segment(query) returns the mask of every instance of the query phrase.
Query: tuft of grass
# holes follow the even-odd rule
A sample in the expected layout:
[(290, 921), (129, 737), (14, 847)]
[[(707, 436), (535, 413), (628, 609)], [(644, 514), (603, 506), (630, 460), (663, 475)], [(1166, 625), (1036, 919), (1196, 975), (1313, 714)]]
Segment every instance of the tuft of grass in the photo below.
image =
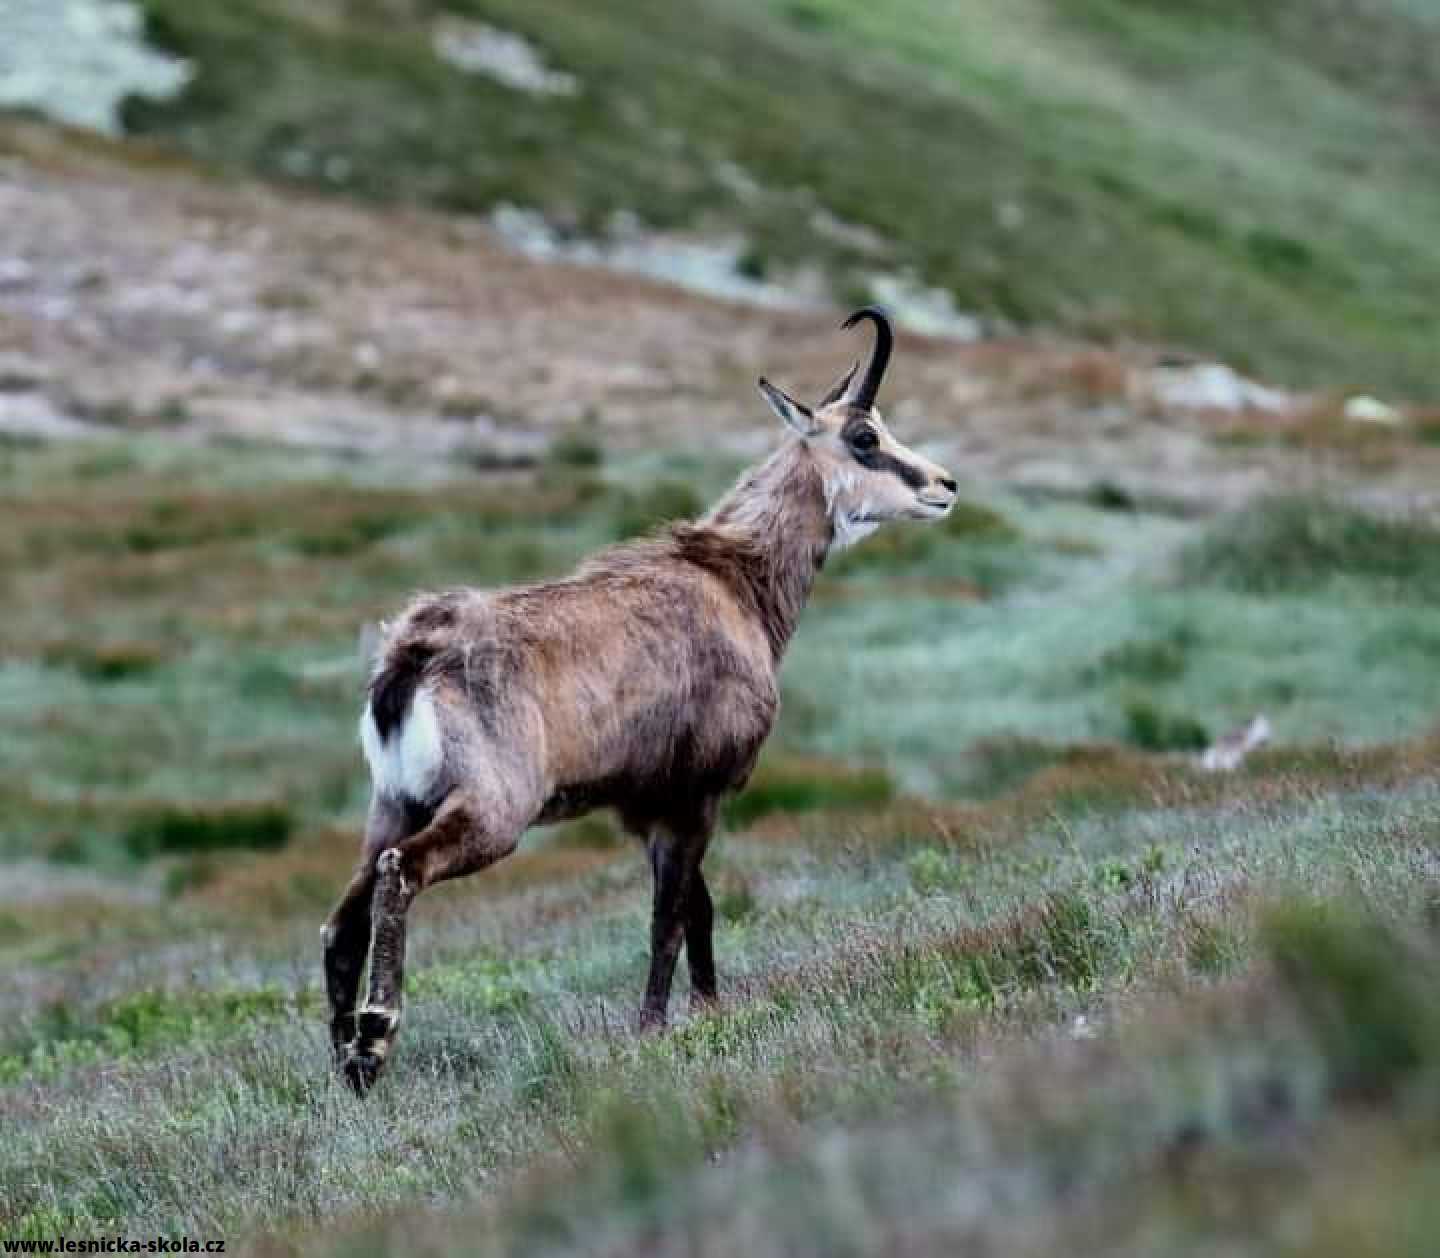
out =
[(968, 796), (985, 799), (1003, 795), (1019, 787), (1041, 770), (1063, 762), (1071, 752), (1063, 745), (1019, 735), (995, 735), (974, 740), (964, 750), (961, 760), (963, 768), (953, 784)]
[(362, 552), (377, 543), (414, 525), (414, 518), (396, 510), (355, 511), (331, 521), (320, 521), (314, 525), (297, 530), (287, 538), (288, 545), (301, 554), (309, 557), (336, 558)]
[(1177, 680), (1185, 673), (1196, 636), (1192, 628), (1183, 625), (1163, 638), (1123, 642), (1106, 650), (1095, 662), (1084, 669), (1084, 679), (1089, 683), (1100, 683), (1116, 680), (1155, 684)]
[(755, 889), (749, 880), (737, 874), (726, 874), (717, 879), (707, 874), (711, 887), (714, 909), (719, 920), (728, 923), (739, 923), (753, 916), (759, 904)]
[(1134, 513), (1139, 510), (1139, 504), (1133, 492), (1112, 481), (1102, 480), (1094, 483), (1085, 492), (1084, 499), (1088, 504), (1100, 510), (1113, 512)]
[(47, 645), (42, 652), (42, 658), (52, 667), (73, 670), (86, 679), (102, 683), (113, 683), (147, 676), (168, 663), (169, 653), (164, 646), (151, 642), (118, 642), (92, 643), (80, 641), (65, 641)]
[(951, 853), (937, 848), (927, 847), (913, 854), (907, 862), (906, 868), (912, 887), (921, 894), (953, 890), (964, 880), (965, 874), (961, 865)]
[(545, 452), (545, 461), (555, 468), (592, 470), (604, 464), (605, 450), (594, 422), (574, 426), (554, 439)]
[(1001, 513), (983, 504), (967, 500), (960, 500), (955, 503), (950, 512), (938, 525), (938, 534), (951, 539), (1013, 539), (1019, 537), (1019, 530)]
[(1240, 934), (1232, 926), (1220, 921), (1205, 919), (1196, 919), (1187, 923), (1186, 964), (1193, 973), (1208, 978), (1224, 977), (1237, 971), (1246, 958)]
[(1185, 582), (1206, 583), (1254, 595), (1294, 594), (1318, 590), (1340, 578), (1365, 586), (1369, 593), (1404, 601), (1430, 601), (1440, 596), (1440, 529), (1426, 519), (1382, 517), (1338, 501), (1300, 496), (1281, 496), (1260, 501), (1219, 522), (1207, 535), (1186, 549), (1180, 557), (1179, 576)]
[(1275, 909), (1263, 925), (1263, 938), (1271, 958), (1301, 1002), (1321, 1038), (1340, 1089), (1377, 1097), (1404, 1083), (1424, 1065), (1433, 1066), (1440, 1058), (1440, 1013), (1434, 999), (1437, 975), (1433, 949), (1416, 948), (1393, 923), (1334, 904), (1297, 903)]
[(892, 801), (896, 794), (894, 782), (885, 770), (878, 768), (851, 768), (816, 759), (767, 757), (757, 769), (744, 791), (725, 803), (724, 814), (727, 824), (735, 828), (742, 828), (769, 814), (810, 812), (828, 809), (863, 809), (880, 807)]
[(275, 987), (260, 988), (171, 992), (144, 988), (112, 999), (89, 1011), (79, 1011), (64, 1002), (51, 1003), (15, 1040), (0, 1050), (0, 1084), (8, 1084), (29, 1076), (41, 1076), (105, 1057), (132, 1058), (246, 1030), (257, 1021), (273, 1021), (296, 1010), (293, 994)]

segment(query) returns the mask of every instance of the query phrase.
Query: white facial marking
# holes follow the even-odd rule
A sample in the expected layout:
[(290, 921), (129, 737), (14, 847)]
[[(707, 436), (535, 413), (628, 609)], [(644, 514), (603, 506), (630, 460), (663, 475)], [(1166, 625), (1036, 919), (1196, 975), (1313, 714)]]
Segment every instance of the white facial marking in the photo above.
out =
[(866, 498), (854, 502), (846, 500), (858, 489), (862, 475), (857, 469), (841, 465), (831, 469), (824, 481), (824, 495), (833, 530), (833, 549), (844, 549), (864, 539), (876, 530), (880, 521), (870, 518), (876, 514), (874, 505)]
[(408, 798), (419, 802), (428, 798), (443, 761), (443, 743), (434, 701), (422, 685), (416, 690), (410, 706), (398, 730), (392, 730), (388, 739), (381, 739), (368, 703), (361, 718), (360, 737), (374, 786), (378, 792), (392, 798)]
[(823, 488), (827, 512), (834, 516), (840, 496), (854, 490), (858, 482), (858, 474), (853, 468), (846, 466), (835, 466), (830, 469), (824, 480)]
[(862, 511), (855, 516), (842, 512), (832, 517), (834, 529), (833, 549), (841, 550), (853, 545), (867, 537), (879, 527), (878, 521), (864, 519)]

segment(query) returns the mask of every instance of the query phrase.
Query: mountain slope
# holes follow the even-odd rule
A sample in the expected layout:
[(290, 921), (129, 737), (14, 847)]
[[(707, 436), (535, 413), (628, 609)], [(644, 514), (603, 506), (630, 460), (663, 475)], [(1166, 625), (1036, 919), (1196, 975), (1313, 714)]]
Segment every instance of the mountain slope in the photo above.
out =
[[(863, 3), (859, 0), (631, 0), (599, 7), (569, 0), (240, 0), (144, 0), (152, 40), (196, 62), (194, 83), (175, 103), (130, 102), (130, 128), (171, 139), (204, 158), (367, 196), (483, 211), (504, 200), (542, 208), (557, 221), (597, 233), (616, 211), (634, 211), (653, 225), (743, 228), (751, 270), (815, 260), (827, 268), (838, 296), (853, 298), (875, 272), (907, 270), (952, 292), (962, 309), (1092, 336), (1176, 341), (1290, 383), (1342, 385), (1433, 396), (1440, 378), (1428, 301), (1440, 280), (1440, 169), (1430, 137), (1440, 110), (1440, 9), (1430, 0), (1284, 0), (1257, 16), (1233, 0), (1183, 6), (1158, 0), (1110, 0), (1079, 6), (1052, 0)], [(436, 55), (433, 22), (458, 14), (522, 34), (581, 85), (577, 95), (533, 96), (449, 64)]]

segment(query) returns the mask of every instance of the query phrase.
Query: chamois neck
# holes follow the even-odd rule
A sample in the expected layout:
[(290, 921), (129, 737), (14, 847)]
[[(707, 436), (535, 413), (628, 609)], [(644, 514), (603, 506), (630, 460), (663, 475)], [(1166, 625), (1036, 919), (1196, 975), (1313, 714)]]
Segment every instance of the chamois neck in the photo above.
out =
[(737, 596), (763, 624), (777, 664), (793, 633), (833, 540), (833, 528), (827, 508), (821, 474), (804, 442), (793, 439), (768, 459), (747, 471), (730, 491), (689, 531), (692, 539), (706, 538), (731, 556), (722, 575), (736, 590)]

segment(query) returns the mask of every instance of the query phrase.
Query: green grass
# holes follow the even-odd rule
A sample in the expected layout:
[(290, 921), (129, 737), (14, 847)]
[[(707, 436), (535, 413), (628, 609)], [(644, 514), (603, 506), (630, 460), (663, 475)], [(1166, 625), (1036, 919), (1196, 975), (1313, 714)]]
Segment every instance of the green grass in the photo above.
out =
[[(652, 1038), (631, 1033), (650, 916), (645, 862), (603, 817), (545, 832), (483, 877), (428, 891), (415, 908), (405, 1028), (391, 1074), (362, 1105), (329, 1077), (315, 931), (353, 861), (364, 791), (354, 732), (361, 680), (356, 631), (421, 587), (551, 575), (601, 544), (706, 498), (735, 468), (699, 455), (557, 456), (532, 470), (460, 473), (419, 495), (387, 487), (387, 468), (304, 454), (183, 448), (145, 434), (118, 446), (9, 447), (0, 453), (0, 589), (11, 612), (0, 627), (0, 838), (9, 871), (0, 904), (0, 1217), (21, 1236), (181, 1233), (361, 1252), (736, 1252), (943, 1252), (983, 1239), (1002, 1252), (1260, 1252), (1300, 1235), (1285, 1220), (1393, 1246), (1428, 1221), (1437, 1053), (1434, 922), (1440, 805), (1432, 775), (1439, 649), (1426, 598), (1395, 576), (1419, 529), (1316, 498), (1207, 519), (1083, 499), (1034, 501), (979, 487), (948, 527), (895, 527), (828, 567), (786, 663), (783, 723), (708, 858), (726, 1003)], [(1173, 754), (1264, 703), (1280, 741), (1233, 776), (1205, 776)], [(1002, 556), (1006, 579), (979, 589), (976, 556)], [(1243, 1188), (1248, 1240), (1221, 1203)], [(1284, 584), (1251, 578), (1269, 563), (1288, 565)], [(959, 1216), (955, 1184), (978, 1185)]]
[[(818, 260), (830, 269), (837, 294), (863, 295), (869, 270), (906, 267), (953, 293), (962, 309), (1099, 336), (1186, 342), (1283, 381), (1433, 394), (1439, 382), (1427, 318), (1440, 260), (1430, 224), (1440, 212), (1440, 183), (1425, 140), (1440, 102), (1440, 20), (1429, 8), (1392, 0), (1335, 0), (1325, 21), (1299, 0), (1267, 5), (1263, 19), (1226, 10), (1119, 0), (1076, 6), (1053, 0), (971, 0), (941, 7), (918, 0), (631, 1), (599, 7), (570, 0), (343, 0), (318, 12), (293, 0), (145, 0), (152, 38), (198, 65), (192, 86), (173, 104), (131, 103), (131, 128), (173, 140), (204, 159), (366, 196), (477, 210), (511, 200), (595, 230), (620, 209), (661, 227), (734, 223), (749, 235), (751, 265)], [(576, 98), (535, 99), (449, 67), (432, 55), (425, 23), (442, 12), (472, 15), (524, 34), (584, 86)], [(813, 228), (812, 205), (876, 230), (885, 244), (878, 260)], [(761, 189), (748, 194), (722, 172), (734, 163)]]
[(827, 809), (874, 807), (888, 803), (895, 797), (895, 787), (888, 774), (876, 769), (851, 769), (846, 766), (834, 766), (811, 760), (784, 761), (772, 757), (755, 774), (742, 792), (725, 805), (725, 817), (728, 824), (741, 828), (768, 814), (805, 812)]
[[(1110, 1200), (1122, 1166), (1159, 1166), (1178, 1140), (1220, 1158), (1282, 1125), (1294, 1156), (1330, 1148), (1327, 1132), (1359, 1099), (1400, 1123), (1435, 1068), (1433, 950), (1423, 924), (1427, 892), (1412, 875), (1432, 850), (1437, 803), (1432, 785), (1403, 781), (1379, 793), (1315, 774), (1260, 805), (1244, 783), (1193, 809), (1120, 803), (1026, 825), (1006, 844), (853, 848), (731, 837), (717, 854), (717, 872), (743, 871), (755, 903), (739, 920), (722, 919), (718, 941), (732, 995), (724, 1010), (652, 1039), (622, 1029), (640, 972), (646, 888), (637, 858), (507, 891), (433, 895), (418, 909), (406, 1036), (387, 1085), (361, 1107), (327, 1078), (311, 967), (295, 971), (294, 950), (309, 921), (265, 940), (221, 920), (178, 922), (168, 949), (49, 965), (48, 991), (69, 990), (64, 1007), (37, 990), (16, 1000), (0, 1114), (34, 1113), (0, 1153), (0, 1195), (22, 1235), (118, 1228), (304, 1235), (317, 1219), (342, 1221), (355, 1211), (401, 1211), (372, 1244), (413, 1249), (417, 1230), (437, 1249), (465, 1234), (535, 1252), (589, 1247), (601, 1227), (607, 1252), (633, 1252), (633, 1227), (682, 1237), (711, 1198), (691, 1176), (718, 1157), (712, 1191), (748, 1193), (756, 1157), (788, 1178), (833, 1148), (865, 1229), (940, 1225), (909, 1195), (858, 1189), (879, 1151), (901, 1159), (889, 1184), (1023, 1168), (1030, 1211), (1058, 1226), (1070, 1200), (1045, 1168), (1067, 1164)], [(761, 1252), (780, 1252), (793, 1226), (831, 1238), (841, 1218), (827, 1193), (787, 1223), (778, 1197), (760, 1196)], [(1220, 922), (1229, 932), (1231, 978), (1218, 982), (1204, 950)], [(1303, 895), (1306, 903), (1349, 900), (1346, 911), (1270, 913), (1268, 902)], [(1094, 1044), (1059, 1034), (1083, 1018), (1101, 1028)], [(230, 955), (196, 961), (218, 928)], [(417, 1199), (441, 1197), (456, 1210), (415, 1214)], [(1165, 1218), (1163, 1176), (1146, 1203)], [(984, 1226), (1004, 1233), (1008, 1212), (986, 1212)], [(956, 1144), (956, 1124), (981, 1138)], [(538, 1183), (518, 1174), (538, 1162)]]
[(1354, 583), (1357, 595), (1399, 602), (1433, 602), (1440, 593), (1440, 530), (1432, 521), (1415, 518), (1385, 518), (1342, 503), (1302, 497), (1285, 497), (1261, 501), (1241, 512), (1181, 557), (1179, 568), (1181, 580), (1214, 584), (1256, 595), (1305, 593), (1338, 581)]
[[(276, 846), (356, 813), (364, 801), (352, 737), (361, 677), (359, 626), (389, 616), (417, 588), (499, 583), (562, 573), (595, 547), (697, 510), (734, 469), (690, 460), (614, 459), (585, 471), (476, 474), (424, 495), (372, 485), (356, 469), (321, 458), (234, 451), (219, 461), (144, 438), (121, 460), (89, 448), (9, 450), (0, 469), (13, 523), (0, 543), (0, 578), (13, 613), (0, 631), (0, 696), (11, 732), (0, 752), (6, 821), (0, 844), (9, 858), (42, 855), (116, 870), (226, 847)], [(1069, 502), (1018, 502), (999, 497), (973, 502), (941, 527), (897, 525), (828, 564), (783, 675), (785, 701), (774, 753), (809, 758), (762, 768), (751, 795), (735, 804), (737, 824), (767, 810), (882, 801), (891, 790), (986, 796), (1008, 788), (1079, 740), (1116, 739), (1155, 749), (1185, 749), (1263, 710), (1286, 742), (1391, 740), (1423, 727), (1440, 703), (1440, 644), (1425, 598), (1429, 526), (1371, 516), (1318, 499), (1263, 503), (1215, 524)], [(171, 876), (203, 879), (209, 866), (191, 863)]]

